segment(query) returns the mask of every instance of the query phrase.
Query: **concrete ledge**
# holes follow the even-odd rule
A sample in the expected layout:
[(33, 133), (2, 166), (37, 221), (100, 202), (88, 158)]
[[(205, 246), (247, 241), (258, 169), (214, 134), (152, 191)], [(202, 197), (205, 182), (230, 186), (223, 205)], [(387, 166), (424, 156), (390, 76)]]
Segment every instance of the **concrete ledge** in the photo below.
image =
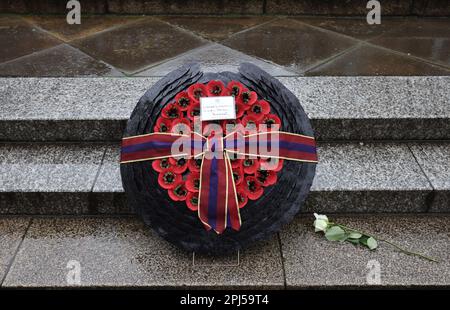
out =
[[(296, 94), (313, 123), (318, 139), (327, 141), (336, 140), (399, 140), (450, 139), (450, 77), (279, 77), (281, 81)], [(159, 78), (0, 78), (0, 103), (2, 107), (0, 114), (0, 141), (118, 141), (121, 137), (122, 129), (138, 100), (144, 93)]]
[[(2, 287), (41, 287), (56, 288), (74, 286), (67, 282), (67, 263), (75, 259), (81, 266), (81, 287), (96, 287), (203, 288), (269, 288), (273, 289), (308, 288), (344, 288), (348, 287), (371, 288), (450, 287), (450, 264), (448, 216), (400, 215), (383, 216), (367, 214), (363, 216), (349, 215), (331, 218), (339, 222), (391, 240), (405, 247), (435, 257), (441, 261), (437, 264), (400, 253), (386, 244), (382, 244), (374, 251), (344, 243), (326, 241), (322, 234), (315, 233), (312, 226), (313, 216), (300, 215), (280, 233), (281, 244), (276, 236), (267, 242), (259, 243), (241, 252), (239, 262), (236, 255), (217, 258), (196, 255), (194, 265), (191, 253), (182, 252), (160, 238), (136, 218), (89, 218), (0, 218), (0, 262), (4, 261), (11, 265), (9, 269), (0, 263), (0, 273), (5, 275)], [(370, 267), (378, 262), (380, 269), (380, 283), (367, 283)], [(25, 233), (23, 240), (19, 247), (19, 241)], [(10, 254), (18, 252), (14, 257)]]
[[(407, 144), (384, 143), (361, 144), (357, 143), (325, 143), (319, 145), (319, 155), (320, 161), (309, 198), (302, 212), (347, 213), (403, 213), (450, 212), (447, 196), (450, 191), (450, 184), (446, 183), (447, 170), (430, 170), (429, 165), (439, 167), (440, 163), (450, 162), (450, 152), (444, 153), (439, 157), (429, 156), (430, 163), (418, 162)], [(99, 144), (77, 144), (17, 143), (0, 145), (0, 214), (130, 214), (121, 182), (119, 164), (119, 145)], [(433, 171), (434, 178), (443, 180), (440, 186), (432, 186), (435, 180), (428, 175), (428, 171)], [(449, 149), (443, 143), (440, 147)], [(421, 148), (429, 144), (419, 144)]]
[[(322, 234), (314, 233), (311, 224), (313, 220), (312, 216), (298, 219), (280, 233), (287, 288), (316, 288), (375, 287), (379, 288), (398, 287), (450, 287), (450, 253), (448, 249), (450, 245), (450, 231), (447, 224), (450, 218), (446, 216), (396, 215), (365, 215), (357, 216), (333, 216), (332, 220), (344, 225), (367, 232), (394, 242), (406, 248), (439, 259), (439, 263), (430, 262), (419, 258), (401, 253), (394, 248), (385, 243), (380, 242), (379, 248), (373, 251), (348, 243), (328, 242)], [(373, 274), (377, 267), (380, 271), (380, 283), (367, 282), (374, 279)]]

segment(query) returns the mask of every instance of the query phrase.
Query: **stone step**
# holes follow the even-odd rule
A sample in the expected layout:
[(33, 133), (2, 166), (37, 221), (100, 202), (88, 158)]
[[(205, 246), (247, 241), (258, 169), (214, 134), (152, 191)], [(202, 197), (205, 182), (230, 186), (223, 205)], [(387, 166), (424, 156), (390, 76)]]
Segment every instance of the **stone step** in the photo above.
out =
[[(41, 287), (54, 288), (71, 286), (94, 287), (205, 288), (274, 288), (279, 289), (302, 288), (371, 288), (450, 287), (450, 242), (449, 215), (363, 215), (332, 216), (332, 220), (395, 242), (404, 247), (438, 259), (439, 264), (401, 253), (387, 244), (380, 242), (379, 247), (373, 251), (347, 243), (328, 242), (321, 233), (314, 233), (312, 215), (300, 215), (277, 236), (234, 255), (217, 258), (196, 255), (179, 250), (160, 238), (135, 217), (0, 217), (0, 285), (5, 288), (18, 287)], [(80, 282), (75, 283), (67, 281), (74, 278), (70, 272), (80, 270)]]
[[(405, 213), (450, 212), (450, 143), (319, 143), (319, 162), (316, 175), (311, 192), (303, 212), (347, 213)], [(133, 213), (128, 209), (122, 186), (119, 169), (119, 148), (118, 144), (86, 143), (61, 143), (57, 144), (39, 143), (7, 143), (0, 146), (0, 214), (126, 214)]]
[[(450, 139), (450, 77), (280, 77), (279, 79), (297, 96), (311, 119), (318, 139), (325, 141), (344, 140), (399, 140)], [(0, 78), (0, 141), (120, 141), (125, 124), (138, 100), (150, 86), (156, 82), (158, 78)]]
[[(345, 1), (335, 0), (321, 1), (299, 0), (252, 0), (248, 1), (230, 0), (217, 0), (213, 1), (207, 0), (186, 1), (178, 0), (91, 0), (82, 2), (81, 9), (83, 13), (96, 14), (112, 13), (117, 14), (218, 14), (249, 15), (247, 14), (317, 15), (348, 16), (366, 16), (369, 11), (366, 7), (368, 1), (362, 0), (349, 0)], [(416, 1), (406, 0), (384, 1), (381, 6), (381, 15), (386, 16), (450, 16), (450, 4), (446, 1), (435, 0), (431, 1), (420, 0)], [(34, 1), (18, 0), (14, 1), (0, 0), (0, 11), (7, 13), (36, 13), (67, 14), (66, 1)]]

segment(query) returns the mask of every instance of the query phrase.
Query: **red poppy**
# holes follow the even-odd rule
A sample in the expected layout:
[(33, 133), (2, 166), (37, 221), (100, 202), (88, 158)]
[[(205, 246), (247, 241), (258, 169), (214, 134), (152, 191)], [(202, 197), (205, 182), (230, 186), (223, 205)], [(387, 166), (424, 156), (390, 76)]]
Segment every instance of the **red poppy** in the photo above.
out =
[(230, 161), (232, 168), (237, 168), (242, 167), (243, 161), (243, 159), (234, 158), (236, 159), (230, 158)]
[(186, 111), (190, 105), (191, 101), (187, 92), (183, 91), (179, 93), (178, 93), (175, 98), (175, 101), (177, 105), (181, 111)]
[(257, 96), (256, 92), (251, 91), (247, 89), (244, 89), (236, 98), (236, 103), (241, 104), (243, 104), (245, 109), (246, 110), (250, 109), (250, 108), (257, 100)]
[(260, 164), (259, 160), (256, 159), (244, 158), (242, 164), (243, 169), (246, 174), (251, 174), (255, 173), (260, 167)]
[(246, 131), (252, 133), (256, 132), (260, 123), (254, 116), (250, 115), (247, 115), (242, 118), (242, 124), (245, 128)]
[(283, 159), (273, 158), (262, 158), (261, 157), (260, 162), (261, 169), (265, 170), (269, 170), (277, 172), (281, 170), (283, 166)]
[(244, 114), (246, 110), (246, 106), (242, 103), (237, 103), (235, 104), (236, 114), (236, 118), (241, 118)]
[(191, 100), (195, 103), (199, 103), (199, 98), (202, 97), (206, 97), (208, 96), (208, 92), (207, 88), (204, 84), (198, 83), (192, 85), (188, 88), (187, 92)]
[(247, 195), (247, 197), (251, 200), (256, 200), (261, 197), (264, 191), (264, 190), (258, 180), (253, 176), (246, 176), (244, 180), (243, 187), (244, 191)]
[(248, 198), (247, 194), (245, 190), (242, 186), (239, 186), (237, 189), (237, 197), (239, 208), (243, 208), (247, 203), (248, 202)]
[(235, 97), (236, 97), (241, 93), (244, 88), (244, 87), (240, 82), (234, 81), (230, 81), (227, 86), (227, 88), (230, 94), (231, 95)]
[(176, 201), (182, 201), (186, 200), (186, 197), (188, 193), (188, 191), (185, 186), (184, 182), (182, 180), (175, 183), (174, 187), (168, 190), (169, 197), (173, 200)]
[(242, 182), (244, 178), (244, 172), (242, 167), (237, 167), (239, 168), (234, 168), (232, 174), (233, 172), (233, 178), (236, 186), (240, 185)]
[(176, 174), (180, 174), (186, 171), (187, 169), (187, 165), (188, 161), (187, 159), (182, 157), (174, 158), (170, 157), (172, 158), (169, 158), (169, 161), (172, 167), (172, 169)]
[(195, 103), (190, 105), (189, 106), (187, 110), (187, 117), (191, 120), (193, 121), (195, 118), (200, 116), (200, 107), (199, 103)]
[(223, 130), (220, 124), (212, 123), (202, 122), (202, 128), (203, 136), (208, 137), (212, 136), (213, 135), (217, 135), (221, 136), (223, 134)]
[(264, 115), (269, 113), (270, 111), (270, 106), (268, 102), (264, 100), (260, 100), (256, 102), (256, 103), (252, 105), (248, 111), (248, 115), (251, 116), (252, 116), (259, 121), (260, 121), (263, 119)]
[(159, 117), (157, 120), (155, 125), (153, 129), (154, 132), (170, 132), (171, 128), (172, 121), (170, 119), (162, 118), (164, 117)]
[(169, 103), (162, 109), (161, 116), (168, 119), (176, 119), (181, 117), (181, 113), (179, 107), (174, 103)]
[(175, 119), (172, 123), (171, 133), (182, 134), (190, 134), (191, 131), (190, 126), (191, 124), (189, 120), (185, 119)]
[(172, 168), (169, 168), (169, 169), (165, 171), (160, 173), (158, 177), (158, 183), (162, 188), (167, 189), (173, 188), (177, 182), (181, 181), (181, 175), (175, 173)]
[[(240, 121), (239, 119), (231, 119), (229, 120), (222, 120), (221, 123), (222, 128), (225, 133), (230, 133), (234, 131), (235, 127), (236, 126), (242, 123)], [(230, 130), (227, 130), (227, 126), (231, 127), (230, 128)]]
[(154, 160), (152, 163), (152, 167), (155, 171), (160, 172), (162, 172), (168, 170), (171, 166), (171, 165), (168, 158), (166, 158), (162, 159)]
[(265, 124), (269, 130), (270, 129), (273, 128), (274, 125), (278, 125), (278, 129), (280, 125), (281, 127), (281, 121), (279, 117), (277, 115), (273, 114), (266, 114), (268, 115), (264, 115), (263, 120), (262, 118), (261, 124)]
[(186, 181), (186, 188), (191, 192), (199, 192), (200, 184), (200, 173), (198, 172), (191, 172), (187, 178)]
[(189, 209), (193, 211), (197, 211), (198, 209), (198, 204), (199, 200), (198, 199), (198, 193), (190, 192), (189, 191), (186, 197), (186, 204)]
[(277, 180), (277, 174), (275, 171), (271, 170), (263, 170), (259, 169), (256, 173), (255, 175), (257, 180), (259, 181), (261, 185), (265, 187), (268, 186), (275, 184)]
[(222, 81), (216, 80), (211, 80), (207, 85), (208, 95), (211, 96), (226, 96), (228, 95), (228, 91)]
[(200, 172), (200, 168), (202, 163), (202, 159), (200, 158), (196, 159), (192, 158), (188, 160), (188, 169), (192, 172)]

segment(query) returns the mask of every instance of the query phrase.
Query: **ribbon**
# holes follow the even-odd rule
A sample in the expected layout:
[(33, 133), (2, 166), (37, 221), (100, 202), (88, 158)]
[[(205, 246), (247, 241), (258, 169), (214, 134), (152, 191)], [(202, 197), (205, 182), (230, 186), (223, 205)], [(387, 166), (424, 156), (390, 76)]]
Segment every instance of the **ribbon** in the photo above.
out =
[(207, 230), (212, 229), (220, 235), (228, 226), (235, 230), (240, 230), (241, 223), (236, 187), (233, 177), (230, 155), (235, 154), (243, 156), (269, 158), (276, 158), (304, 162), (317, 163), (316, 143), (313, 137), (278, 131), (268, 131), (244, 135), (239, 132), (232, 132), (224, 137), (218, 136), (205, 137), (197, 133), (193, 133), (189, 135), (159, 132), (123, 138), (121, 152), (121, 164), (172, 157), (202, 158), (202, 164), (200, 170), (200, 182), (198, 208), (198, 215)]

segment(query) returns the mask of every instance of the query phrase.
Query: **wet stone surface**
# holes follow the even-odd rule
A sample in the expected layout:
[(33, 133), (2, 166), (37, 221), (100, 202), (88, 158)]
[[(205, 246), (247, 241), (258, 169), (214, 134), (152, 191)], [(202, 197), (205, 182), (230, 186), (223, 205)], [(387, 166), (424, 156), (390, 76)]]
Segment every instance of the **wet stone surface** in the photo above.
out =
[(401, 75), (406, 76), (429, 75), (450, 75), (450, 70), (427, 63), (408, 57), (396, 54), (387, 50), (371, 46), (363, 45), (339, 56), (331, 62), (319, 66), (307, 72), (306, 75), (311, 76), (321, 76), (325, 75), (336, 76), (396, 76)]
[(148, 227), (144, 227), (140, 220), (122, 217), (118, 218), (34, 219), (29, 231), (3, 284), (6, 287), (28, 287), (32, 286), (51, 287), (75, 286), (67, 281), (67, 264), (71, 261), (79, 264), (82, 272), (79, 286), (116, 287), (191, 287), (224, 288), (237, 287), (284, 288), (284, 281), (279, 244), (276, 237), (269, 241), (241, 252), (238, 266), (236, 256), (219, 258), (197, 257), (193, 265), (192, 253), (182, 252), (157, 236)]
[[(355, 287), (383, 287), (446, 286), (450, 285), (450, 253), (448, 249), (450, 245), (450, 232), (447, 224), (448, 216), (392, 215), (330, 216), (336, 222), (394, 242), (410, 250), (439, 259), (439, 263), (430, 262), (420, 258), (404, 254), (387, 244), (380, 241), (378, 248), (374, 251), (348, 243), (332, 242), (326, 240), (322, 233), (315, 233), (312, 225), (314, 218), (310, 215), (307, 217), (299, 218), (280, 234), (286, 275), (286, 283), (288, 288), (326, 287), (332, 288)], [(373, 274), (374, 268), (379, 268), (380, 272), (378, 280)]]
[(288, 19), (282, 19), (264, 25), (239, 34), (223, 42), (224, 44), (247, 54), (269, 60), (286, 67), (297, 72), (302, 72), (310, 66), (322, 61), (358, 43), (351, 39), (333, 33), (325, 32), (318, 30), (301, 23)]
[(0, 17), (0, 40), (2, 47), (0, 50), (0, 62), (4, 62), (47, 48), (60, 44), (60, 41), (49, 35), (30, 25), (21, 19), (12, 17)]
[(215, 41), (220, 41), (229, 37), (233, 34), (258, 25), (274, 19), (274, 17), (258, 16), (234, 17), (224, 17), (216, 16), (212, 17), (204, 16), (169, 16), (158, 18), (169, 23), (186, 29), (190, 31), (194, 32), (207, 39)]
[(65, 76), (69, 77), (84, 76), (124, 76), (121, 72), (102, 62), (96, 60), (82, 52), (66, 44), (62, 44), (55, 47), (40, 51), (0, 65), (0, 75), (12, 77), (20, 76), (39, 77), (52, 77)]
[(107, 32), (100, 33), (94, 36), (74, 41), (74, 45), (90, 55), (128, 72), (132, 72), (149, 65), (178, 55), (205, 44), (201, 39), (190, 34), (179, 30), (160, 21), (152, 19), (142, 21), (133, 23)]

